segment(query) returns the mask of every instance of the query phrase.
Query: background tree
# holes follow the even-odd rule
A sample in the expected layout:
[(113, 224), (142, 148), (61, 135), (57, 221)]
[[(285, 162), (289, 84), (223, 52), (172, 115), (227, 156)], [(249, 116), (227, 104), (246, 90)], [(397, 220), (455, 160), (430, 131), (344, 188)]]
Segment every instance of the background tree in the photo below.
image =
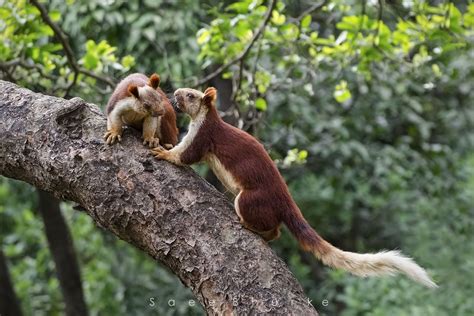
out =
[(19, 302), (14, 290), (11, 280), (7, 264), (7, 261), (4, 255), (2, 250), (0, 248), (0, 292), (2, 299), (0, 302), (0, 313), (3, 315), (17, 315), (21, 316), (22, 314)]
[[(425, 291), (400, 278), (360, 280), (338, 271), (324, 269), (314, 259), (299, 251), (294, 240), (286, 234), (271, 246), (289, 265), (315, 303), (327, 299), (330, 305), (318, 309), (321, 313), (346, 315), (373, 314), (471, 314), (474, 306), (467, 296), (472, 290), (473, 244), (473, 182), (473, 67), (474, 5), (469, 1), (446, 2), (442, 1), (277, 1), (268, 23), (243, 58), (239, 58), (254, 38), (272, 1), (186, 1), (100, 2), (75, 0), (64, 6), (62, 1), (52, 1), (47, 4), (48, 15), (66, 34), (77, 64), (95, 75), (116, 80), (131, 71), (158, 72), (164, 79), (166, 92), (185, 85), (220, 85), (220, 108), (228, 120), (258, 136), (272, 155), (289, 184), (293, 195), (311, 224), (332, 243), (347, 250), (364, 251), (399, 247), (429, 269), (441, 287), (435, 292)], [(91, 312), (105, 310), (118, 313), (147, 314), (142, 297), (173, 297), (179, 302), (191, 297), (177, 285), (176, 279), (134, 250), (94, 228), (91, 221), (65, 204), (65, 214), (75, 240), (84, 277), (84, 289)], [(108, 83), (71, 68), (64, 46), (34, 7), (25, 1), (4, 2), (1, 9), (0, 69), (1, 77), (38, 91), (63, 96), (81, 96), (87, 101), (104, 104), (112, 89)], [(0, 190), (0, 212), (5, 253), (12, 263), (10, 267), (15, 286), (25, 312), (61, 310), (61, 301), (38, 223), (31, 219), (31, 189), (19, 183), (3, 180)], [(162, 314), (200, 313), (198, 309), (181, 304), (174, 308), (158, 305), (153, 311)], [(129, 270), (143, 271), (139, 277), (130, 277)], [(220, 68), (221, 72), (211, 78), (205, 78)], [(204, 174), (207, 168), (199, 166), (198, 171)], [(111, 297), (123, 301), (119, 306)], [(90, 242), (82, 242), (86, 234)]]
[(60, 201), (50, 194), (42, 190), (38, 190), (38, 211), (43, 220), (45, 232), (49, 248), (55, 264), (55, 269), (61, 288), (65, 305), (65, 311), (66, 315), (88, 315), (88, 310), (84, 298), (82, 287), (80, 272), (73, 244), (68, 227), (62, 215), (60, 207)]

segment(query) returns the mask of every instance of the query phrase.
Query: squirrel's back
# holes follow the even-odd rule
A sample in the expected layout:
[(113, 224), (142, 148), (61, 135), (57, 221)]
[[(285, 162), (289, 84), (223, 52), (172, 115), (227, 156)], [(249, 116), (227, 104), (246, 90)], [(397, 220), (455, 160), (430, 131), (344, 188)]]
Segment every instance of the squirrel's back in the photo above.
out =
[(113, 109), (116, 103), (121, 100), (129, 97), (128, 88), (129, 84), (133, 84), (139, 87), (145, 86), (148, 82), (148, 78), (143, 74), (139, 73), (135, 73), (129, 75), (122, 80), (120, 82), (115, 89), (108, 102), (106, 108), (106, 113), (109, 114)]

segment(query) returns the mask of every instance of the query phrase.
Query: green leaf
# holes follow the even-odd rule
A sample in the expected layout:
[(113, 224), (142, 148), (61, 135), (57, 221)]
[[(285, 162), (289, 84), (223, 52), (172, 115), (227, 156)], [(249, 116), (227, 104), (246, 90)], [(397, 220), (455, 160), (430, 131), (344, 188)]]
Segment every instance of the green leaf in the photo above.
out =
[(336, 86), (333, 95), (337, 102), (342, 103), (350, 99), (351, 97), (351, 93), (348, 89), (347, 86), (347, 82), (344, 80), (337, 85)]
[(285, 15), (281, 14), (278, 11), (274, 10), (272, 12), (272, 16), (271, 20), (273, 24), (277, 25), (281, 25), (285, 23), (286, 19)]
[(246, 0), (242, 1), (239, 1), (227, 6), (226, 10), (229, 11), (235, 11), (238, 13), (247, 13), (252, 2), (252, 0)]
[(266, 111), (267, 109), (267, 102), (262, 98), (257, 98), (255, 102), (255, 108), (258, 110), (262, 111)]
[(133, 56), (129, 55), (122, 57), (121, 63), (123, 66), (124, 67), (129, 69), (135, 65), (135, 58)]
[(233, 76), (232, 72), (225, 72), (222, 74), (222, 78), (224, 79), (228, 79), (232, 78), (232, 74)]
[(58, 22), (60, 20), (61, 16), (60, 11), (56, 10), (52, 10), (51, 12), (50, 10), (48, 14), (52, 21), (53, 20), (54, 22)]
[(89, 53), (85, 55), (83, 59), (84, 65), (84, 67), (90, 70), (95, 69), (97, 66), (99, 62), (99, 59), (94, 55)]
[(301, 150), (298, 154), (298, 159), (301, 161), (305, 161), (308, 156), (308, 151), (304, 150)]
[(442, 73), (439, 66), (437, 64), (433, 64), (432, 67), (433, 73), (434, 73), (436, 77), (441, 77), (442, 75)]
[(306, 15), (301, 21), (301, 27), (304, 29), (308, 28), (310, 26), (312, 19), (311, 15)]
[(284, 159), (283, 161), (283, 165), (287, 167), (291, 166), (293, 164), (302, 164), (306, 163), (306, 159), (308, 156), (308, 152), (305, 150), (301, 150), (301, 152), (298, 148), (294, 148), (290, 150), (288, 150), (287, 155)]
[(206, 43), (210, 40), (211, 36), (210, 31), (206, 29), (202, 29), (198, 31), (197, 36), (197, 43), (200, 45), (202, 45)]
[(341, 22), (337, 23), (336, 26), (339, 30), (343, 30), (350, 31), (354, 32), (358, 30), (360, 22), (360, 18), (357, 16), (346, 16), (344, 17), (343, 17)]
[(259, 92), (259, 93), (264, 94), (267, 90), (271, 82), (271, 76), (268, 72), (262, 71), (257, 71), (255, 75), (255, 83)]
[(299, 35), (299, 31), (298, 27), (295, 24), (289, 23), (281, 27), (281, 31), (285, 39), (290, 41), (295, 40), (297, 39)]
[(234, 29), (234, 32), (238, 39), (242, 41), (247, 41), (251, 39), (253, 34), (252, 30), (249, 23), (245, 20), (240, 20), (242, 21), (239, 21)]

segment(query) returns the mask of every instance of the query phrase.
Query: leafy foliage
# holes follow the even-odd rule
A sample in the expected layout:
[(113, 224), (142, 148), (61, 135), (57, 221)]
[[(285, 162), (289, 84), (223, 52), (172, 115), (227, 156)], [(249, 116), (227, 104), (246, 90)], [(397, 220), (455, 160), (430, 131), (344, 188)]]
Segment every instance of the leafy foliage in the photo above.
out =
[[(39, 10), (31, 4), (24, 0), (14, 1), (4, 1), (0, 9), (1, 22), (0, 27), (0, 35), (3, 39), (0, 44), (0, 60), (8, 60), (7, 65), (14, 67), (10, 69), (4, 63), (2, 67), (7, 75), (7, 78), (25, 86), (30, 86), (41, 92), (58, 95), (63, 95), (74, 83), (82, 89), (81, 95), (91, 95), (97, 79), (80, 74), (74, 80), (75, 72), (64, 52), (64, 46), (55, 42), (53, 29), (42, 21)], [(76, 43), (83, 47), (84, 56), (79, 59), (79, 65), (98, 74), (112, 72), (123, 72), (129, 70), (134, 64), (134, 58), (128, 55), (119, 60), (114, 54), (115, 48), (111, 46), (104, 40), (98, 43), (93, 40), (88, 40), (86, 44)], [(53, 22), (61, 21), (61, 11), (54, 10), (49, 12), (50, 17)], [(90, 101), (97, 101), (102, 99), (96, 98)]]

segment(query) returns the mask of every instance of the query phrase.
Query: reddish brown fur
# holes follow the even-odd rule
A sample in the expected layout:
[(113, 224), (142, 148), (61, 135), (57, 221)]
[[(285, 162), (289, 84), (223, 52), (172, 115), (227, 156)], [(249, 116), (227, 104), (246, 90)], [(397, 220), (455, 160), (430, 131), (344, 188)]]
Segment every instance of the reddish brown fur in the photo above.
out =
[(156, 74), (152, 74), (149, 79), (148, 83), (152, 88), (157, 89), (159, 86), (160, 81), (160, 77)]
[(152, 153), (156, 158), (166, 160), (179, 165), (190, 164), (201, 161), (206, 161), (219, 179), (231, 192), (237, 195), (234, 202), (235, 209), (243, 225), (249, 229), (258, 233), (266, 240), (278, 239), (280, 223), (284, 223), (298, 240), (303, 249), (310, 251), (326, 265), (347, 270), (356, 275), (364, 276), (388, 275), (401, 271), (414, 280), (431, 288), (437, 287), (425, 271), (411, 259), (396, 251), (381, 252), (373, 254), (360, 254), (341, 250), (333, 246), (319, 236), (306, 221), (290, 194), (283, 178), (262, 145), (252, 136), (224, 122), (219, 116), (215, 107), (216, 93), (215, 88), (208, 88), (205, 93), (189, 88), (182, 88), (175, 91), (178, 107), (191, 117), (188, 133), (179, 145), (168, 151), (160, 147), (152, 149)]
[(129, 95), (133, 95), (135, 98), (139, 98), (139, 95), (138, 86), (133, 84), (128, 86), (128, 93)]
[(179, 107), (192, 117), (188, 133), (178, 146), (169, 151), (159, 147), (152, 150), (152, 154), (159, 159), (164, 159), (179, 165), (206, 161), (219, 179), (231, 192), (237, 195), (234, 203), (236, 211), (245, 227), (260, 234), (266, 241), (279, 237), (279, 226), (283, 221), (298, 240), (303, 249), (311, 252), (329, 266), (344, 269), (360, 276), (392, 274), (397, 271), (403, 272), (414, 280), (432, 288), (437, 287), (425, 271), (412, 260), (395, 251), (381, 252), (373, 254), (361, 254), (343, 251), (333, 246), (319, 236), (306, 221), (290, 194), (283, 178), (262, 145), (252, 136), (224, 122), (219, 116), (215, 108), (216, 90), (211, 87), (203, 93), (189, 88), (184, 88), (174, 91)]
[(164, 104), (165, 110), (165, 114), (162, 116), (161, 121), (160, 131), (162, 135), (160, 141), (163, 144), (170, 144), (174, 146), (178, 143), (178, 139), (179, 131), (176, 124), (176, 114), (173, 107), (166, 96), (164, 92), (159, 88), (157, 90), (163, 97), (165, 101)]
[(238, 200), (239, 213), (243, 220), (246, 227), (261, 234), (267, 240), (278, 238), (280, 225), (283, 221), (306, 249), (321, 245), (321, 237), (309, 226), (289, 193), (287, 186), (274, 163), (262, 145), (253, 137), (247, 133), (223, 121), (218, 114), (214, 104), (215, 92), (207, 89), (203, 98), (204, 105), (209, 108), (206, 118), (190, 146), (184, 151), (180, 158), (184, 164), (192, 164), (201, 160), (209, 153), (214, 154), (223, 165), (233, 176), (242, 190)]
[(130, 96), (128, 89), (129, 85), (135, 85), (139, 87), (146, 85), (148, 81), (148, 77), (143, 74), (135, 73), (130, 75), (125, 78), (118, 84), (108, 102), (106, 108), (106, 113), (109, 114), (113, 109), (118, 101), (119, 101)]
[[(174, 146), (177, 144), (179, 132), (176, 123), (176, 114), (171, 104), (163, 91), (158, 86), (160, 82), (159, 75), (153, 74), (149, 79), (146, 75), (138, 73), (134, 73), (123, 79), (117, 86), (109, 100), (106, 109), (106, 113), (109, 115), (119, 101), (132, 95), (132, 94), (138, 97), (138, 91), (137, 87), (141, 87), (148, 84), (155, 89), (162, 96), (165, 109), (164, 115), (162, 115), (161, 120), (160, 132), (161, 134), (160, 143), (164, 145), (166, 144), (170, 144)], [(141, 123), (139, 124), (133, 124), (133, 127), (139, 130), (143, 129)]]

